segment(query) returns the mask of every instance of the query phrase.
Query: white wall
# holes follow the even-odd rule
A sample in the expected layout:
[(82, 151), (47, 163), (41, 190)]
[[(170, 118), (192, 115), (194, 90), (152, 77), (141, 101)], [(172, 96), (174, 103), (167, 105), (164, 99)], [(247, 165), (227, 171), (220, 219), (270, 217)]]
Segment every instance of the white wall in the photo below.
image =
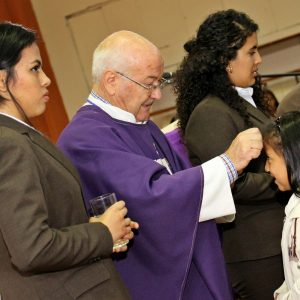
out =
[[(93, 50), (102, 39), (114, 31), (124, 29), (135, 31), (147, 37), (160, 48), (165, 60), (165, 71), (174, 71), (184, 56), (182, 44), (193, 36), (199, 25), (209, 13), (222, 9), (233, 8), (247, 12), (260, 26), (259, 37), (260, 44), (264, 45), (271, 42), (300, 33), (300, 20), (299, 16), (300, 0), (242, 0), (212, 0), (208, 1), (194, 0), (109, 0), (105, 1), (89, 0), (32, 0), (33, 7), (37, 17), (49, 54), (50, 58), (68, 115), (72, 118), (78, 107), (82, 104), (89, 92), (91, 79), (90, 72), (92, 54)], [(294, 45), (288, 55), (281, 53), (279, 61), (271, 50), (265, 54), (265, 61), (261, 67), (261, 72), (290, 71), (300, 67), (298, 56), (299, 50), (298, 45)], [(174, 97), (167, 91), (164, 99), (153, 107), (153, 111), (174, 105)]]

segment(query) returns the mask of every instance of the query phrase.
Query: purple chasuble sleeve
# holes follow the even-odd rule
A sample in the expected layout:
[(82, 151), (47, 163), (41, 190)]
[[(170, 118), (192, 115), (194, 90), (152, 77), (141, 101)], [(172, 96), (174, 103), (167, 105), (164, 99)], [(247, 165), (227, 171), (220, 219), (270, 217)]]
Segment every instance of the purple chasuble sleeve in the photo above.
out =
[[(220, 243), (214, 221), (209, 221), (204, 224), (198, 222), (199, 218), (203, 188), (203, 174), (200, 166), (184, 170), (187, 166), (170, 147), (165, 137), (154, 123), (150, 121), (146, 124), (134, 124), (116, 120), (112, 118), (96, 106), (85, 106), (79, 110), (77, 114), (63, 132), (59, 140), (58, 145), (72, 161), (77, 168), (82, 180), (86, 206), (89, 207), (88, 200), (98, 195), (109, 192), (115, 192), (119, 200), (123, 198), (129, 211), (129, 217), (140, 223), (140, 228), (131, 244), (128, 252), (115, 255), (116, 265), (131, 294), (132, 298), (137, 300), (168, 299), (201, 299), (201, 293), (210, 297), (204, 299), (231, 299), (231, 293), (228, 285)], [(166, 168), (155, 161), (166, 157), (173, 174), (169, 174)]]
[(183, 142), (183, 140), (181, 136), (180, 130), (179, 128), (175, 128), (175, 129), (165, 134), (166, 137), (171, 146), (175, 151), (180, 158), (185, 162), (187, 166), (191, 166), (191, 164), (189, 160), (188, 152)]

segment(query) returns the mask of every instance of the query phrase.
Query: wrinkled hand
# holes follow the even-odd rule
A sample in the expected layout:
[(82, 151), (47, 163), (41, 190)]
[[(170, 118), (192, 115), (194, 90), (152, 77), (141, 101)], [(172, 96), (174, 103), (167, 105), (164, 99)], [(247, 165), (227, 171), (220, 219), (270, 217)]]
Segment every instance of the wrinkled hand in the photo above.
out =
[(231, 160), (235, 166), (239, 175), (252, 159), (256, 158), (260, 155), (263, 145), (262, 136), (258, 128), (251, 128), (246, 130), (239, 133), (233, 141), (230, 146), (225, 153)]
[[(138, 229), (139, 226), (138, 223), (133, 221), (129, 218), (125, 218), (128, 211), (125, 205), (125, 202), (121, 200), (117, 202), (108, 208), (103, 214), (98, 217), (91, 217), (89, 222), (100, 222), (107, 226), (112, 236), (113, 242), (115, 242), (120, 239), (124, 239), (131, 240), (134, 236), (132, 229)], [(126, 251), (128, 246), (125, 246), (113, 251), (117, 252)]]

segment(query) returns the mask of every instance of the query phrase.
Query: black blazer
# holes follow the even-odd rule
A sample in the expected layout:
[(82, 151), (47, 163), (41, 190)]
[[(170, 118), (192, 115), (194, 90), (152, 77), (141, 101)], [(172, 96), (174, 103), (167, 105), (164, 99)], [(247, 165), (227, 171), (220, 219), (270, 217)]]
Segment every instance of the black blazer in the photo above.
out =
[(111, 235), (107, 227), (100, 223), (89, 224), (83, 202), (79, 178), (75, 169), (59, 150), (40, 134), (34, 130), (6, 116), (0, 115), (0, 266), (0, 293), (3, 300), (31, 299), (130, 299), (127, 290), (121, 281), (110, 257), (113, 245)]
[[(233, 194), (237, 212), (235, 222), (223, 225), (223, 248), (225, 256), (227, 262), (234, 262), (258, 259), (273, 256), (281, 253), (280, 241), (281, 237), (284, 214), (284, 206), (278, 202), (278, 190), (271, 176), (264, 171), (266, 158), (263, 152), (258, 159), (252, 160), (242, 174), (235, 183), (233, 190)], [(218, 97), (209, 96), (197, 105), (188, 122), (185, 134), (185, 138), (191, 161), (193, 165), (199, 165), (224, 152), (229, 146), (238, 133), (248, 128), (242, 118), (237, 111), (231, 108)], [(269, 121), (267, 116), (258, 109), (245, 101), (246, 108), (254, 127), (263, 128)]]

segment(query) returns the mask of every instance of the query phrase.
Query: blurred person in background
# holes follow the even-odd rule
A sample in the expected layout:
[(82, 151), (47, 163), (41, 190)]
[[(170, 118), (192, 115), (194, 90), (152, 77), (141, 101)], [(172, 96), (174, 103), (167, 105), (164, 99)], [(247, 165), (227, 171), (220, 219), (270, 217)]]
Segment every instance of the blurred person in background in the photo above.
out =
[(298, 83), (293, 89), (284, 96), (277, 109), (276, 114), (278, 116), (280, 116), (286, 112), (295, 111), (300, 111), (300, 84)]

